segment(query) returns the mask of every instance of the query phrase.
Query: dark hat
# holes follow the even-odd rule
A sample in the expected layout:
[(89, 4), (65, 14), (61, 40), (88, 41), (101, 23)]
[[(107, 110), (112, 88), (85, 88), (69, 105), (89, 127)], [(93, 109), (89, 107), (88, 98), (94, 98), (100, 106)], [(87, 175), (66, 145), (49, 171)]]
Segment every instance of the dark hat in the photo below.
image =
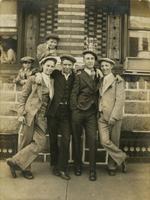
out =
[(107, 62), (111, 64), (115, 65), (115, 61), (111, 60), (113, 59), (107, 58), (102, 58), (98, 61), (101, 63), (103, 61)]
[(22, 62), (20, 63), (29, 62), (33, 63), (35, 60), (34, 58), (29, 56), (24, 56), (26, 57), (22, 57), (20, 61)]
[(84, 55), (88, 54), (92, 54), (95, 58), (95, 60), (97, 60), (97, 56), (96, 53), (90, 50), (85, 50), (85, 52), (84, 50), (82, 54)]
[(47, 61), (47, 60), (51, 60), (55, 62), (55, 65), (57, 63), (57, 59), (55, 57), (51, 56), (45, 56), (47, 57), (43, 57), (39, 62), (40, 66), (41, 65)]
[(59, 36), (57, 34), (53, 33), (49, 34), (46, 35), (46, 40), (53, 39), (57, 40), (58, 41), (59, 40)]
[(75, 64), (76, 60), (73, 56), (69, 55), (63, 55), (60, 57), (61, 61), (66, 60), (68, 60), (72, 62), (73, 64), (74, 62)]

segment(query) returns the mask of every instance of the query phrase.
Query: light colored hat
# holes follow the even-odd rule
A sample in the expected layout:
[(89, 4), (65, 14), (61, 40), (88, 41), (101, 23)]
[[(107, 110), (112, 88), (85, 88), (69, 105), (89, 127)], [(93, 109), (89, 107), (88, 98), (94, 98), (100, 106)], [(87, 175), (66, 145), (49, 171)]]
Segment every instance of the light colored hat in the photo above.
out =
[(51, 56), (45, 56), (47, 57), (43, 57), (39, 62), (40, 66), (41, 65), (47, 61), (48, 60), (52, 60), (56, 63), (55, 64), (57, 63), (57, 59), (55, 57)]
[(103, 61), (107, 62), (111, 64), (115, 65), (115, 61), (111, 60), (113, 59), (107, 58), (101, 58), (100, 60), (99, 58), (99, 63), (101, 63)]
[(26, 57), (22, 57), (20, 61), (22, 62), (20, 63), (29, 62), (33, 63), (35, 60), (34, 58), (29, 56), (24, 56)]
[(77, 62), (76, 61), (76, 60), (73, 56), (69, 55), (64, 55), (60, 56), (61, 61), (66, 60), (68, 60), (72, 62), (73, 63)]

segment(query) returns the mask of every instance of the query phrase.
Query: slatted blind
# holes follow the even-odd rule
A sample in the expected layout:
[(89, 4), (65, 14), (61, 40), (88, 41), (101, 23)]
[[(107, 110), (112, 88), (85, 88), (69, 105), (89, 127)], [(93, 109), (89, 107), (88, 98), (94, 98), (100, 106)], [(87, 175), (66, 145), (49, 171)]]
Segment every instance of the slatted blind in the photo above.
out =
[(57, 28), (58, 24), (58, 2), (55, 0), (49, 0), (48, 2), (47, 0), (47, 5), (43, 4), (41, 5), (40, 12), (40, 20), (39, 18), (40, 24), (39, 37), (39, 41), (40, 43), (45, 41), (45, 36), (49, 33), (55, 32)]

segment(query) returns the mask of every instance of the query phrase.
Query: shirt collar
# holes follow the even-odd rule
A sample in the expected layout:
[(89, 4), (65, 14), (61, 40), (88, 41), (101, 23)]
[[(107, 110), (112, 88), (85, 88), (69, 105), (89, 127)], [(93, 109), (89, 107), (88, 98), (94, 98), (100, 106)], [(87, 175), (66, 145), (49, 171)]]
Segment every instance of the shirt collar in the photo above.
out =
[(91, 76), (92, 75), (92, 71), (95, 69), (92, 69), (84, 68), (84, 70), (87, 74)]
[(71, 74), (72, 73), (68, 74), (65, 74), (62, 70), (62, 75), (64, 76), (67, 81), (68, 79)]

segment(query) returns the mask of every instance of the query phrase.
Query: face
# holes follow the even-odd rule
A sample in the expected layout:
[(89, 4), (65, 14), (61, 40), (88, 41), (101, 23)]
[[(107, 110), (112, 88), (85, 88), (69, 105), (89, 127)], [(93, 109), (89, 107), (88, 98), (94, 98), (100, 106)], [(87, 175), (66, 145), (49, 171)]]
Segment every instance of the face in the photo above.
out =
[(72, 73), (73, 67), (73, 62), (72, 62), (69, 60), (63, 60), (62, 63), (62, 69), (63, 73), (68, 74)]
[(113, 65), (112, 67), (112, 64), (104, 61), (102, 61), (101, 64), (101, 70), (104, 76), (105, 76), (111, 73)]
[(89, 54), (85, 54), (83, 58), (85, 64), (87, 68), (92, 69), (94, 66), (95, 62), (95, 58), (92, 54), (88, 53)]
[(43, 73), (47, 74), (45, 75), (50, 75), (53, 71), (55, 67), (55, 62), (52, 60), (48, 60), (42, 65), (43, 71)]
[(45, 42), (47, 43), (49, 49), (56, 49), (58, 43), (56, 39), (51, 39), (51, 38)]
[(31, 68), (32, 64), (32, 62), (28, 61), (24, 61), (26, 62), (22, 62), (24, 63), (22, 64), (24, 68), (28, 69)]

